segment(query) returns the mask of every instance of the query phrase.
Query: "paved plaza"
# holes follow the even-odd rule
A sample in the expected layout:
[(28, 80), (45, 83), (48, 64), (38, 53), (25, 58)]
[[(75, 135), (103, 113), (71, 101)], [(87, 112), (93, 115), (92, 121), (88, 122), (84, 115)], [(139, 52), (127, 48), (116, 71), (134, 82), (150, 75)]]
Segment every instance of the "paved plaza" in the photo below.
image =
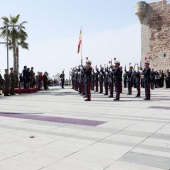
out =
[(127, 90), (123, 88), (123, 93), (119, 102), (113, 102), (113, 99), (98, 93), (92, 93), (92, 102), (84, 102), (84, 99), (69, 87), (62, 89), (59, 87), (53, 87), (49, 90), (36, 93), (17, 95), (9, 97), (0, 96), (0, 170), (170, 170), (170, 89), (157, 89), (151, 92), (152, 94), (151, 101), (144, 101), (144, 92), (142, 88), (142, 98), (135, 98), (136, 90), (133, 89), (133, 96), (126, 96)]

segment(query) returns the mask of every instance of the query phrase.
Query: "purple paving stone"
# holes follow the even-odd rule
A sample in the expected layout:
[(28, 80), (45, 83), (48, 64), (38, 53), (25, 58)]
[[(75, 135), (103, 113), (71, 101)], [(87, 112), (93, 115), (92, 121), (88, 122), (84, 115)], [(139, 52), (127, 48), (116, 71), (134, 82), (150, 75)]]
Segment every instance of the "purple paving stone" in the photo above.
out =
[(73, 124), (81, 125), (92, 126), (97, 126), (105, 123), (107, 122), (101, 121), (91, 120), (83, 119), (67, 118), (60, 117), (46, 116), (33, 115), (22, 113), (12, 113), (4, 112), (0, 112), (0, 116), (4, 117), (17, 118), (23, 119), (36, 120), (52, 122), (64, 123)]
[(151, 106), (148, 108), (155, 109), (161, 109), (170, 110), (170, 107), (166, 106)]

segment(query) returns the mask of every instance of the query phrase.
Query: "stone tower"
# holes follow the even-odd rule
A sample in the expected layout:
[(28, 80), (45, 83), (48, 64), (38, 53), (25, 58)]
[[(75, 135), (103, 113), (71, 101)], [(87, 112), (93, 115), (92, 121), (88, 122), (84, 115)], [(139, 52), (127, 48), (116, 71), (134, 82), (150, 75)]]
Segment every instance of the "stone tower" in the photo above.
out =
[(135, 13), (138, 17), (141, 23), (141, 47), (141, 65), (143, 68), (145, 60), (149, 61), (150, 62), (150, 66), (155, 68), (156, 70), (161, 69), (163, 70), (170, 69), (170, 5), (169, 3), (168, 5), (166, 0), (161, 0), (152, 3), (148, 3), (144, 1), (137, 2), (135, 5)]

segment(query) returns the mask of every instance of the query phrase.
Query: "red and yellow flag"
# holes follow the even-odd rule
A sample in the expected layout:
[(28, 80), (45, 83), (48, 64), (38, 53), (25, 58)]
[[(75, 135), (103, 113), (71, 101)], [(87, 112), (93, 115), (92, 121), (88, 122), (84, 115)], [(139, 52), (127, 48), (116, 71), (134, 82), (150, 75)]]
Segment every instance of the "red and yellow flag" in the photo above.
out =
[(81, 52), (80, 51), (80, 47), (82, 43), (82, 30), (80, 30), (79, 39), (78, 48), (77, 53)]

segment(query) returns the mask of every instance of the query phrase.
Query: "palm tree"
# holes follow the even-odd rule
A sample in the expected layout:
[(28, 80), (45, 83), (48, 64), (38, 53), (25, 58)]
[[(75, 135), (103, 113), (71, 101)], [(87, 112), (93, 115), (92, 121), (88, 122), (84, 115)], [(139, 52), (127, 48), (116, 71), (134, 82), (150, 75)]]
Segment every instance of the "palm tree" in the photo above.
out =
[(0, 37), (1, 35), (4, 39), (7, 35), (5, 34), (7, 34), (6, 29), (7, 25), (13, 25), (13, 26), (17, 24), (19, 26), (17, 27), (8, 27), (9, 43), (9, 49), (13, 50), (13, 63), (14, 71), (17, 71), (18, 74), (19, 68), (19, 46), (20, 46), (24, 49), (28, 49), (28, 43), (25, 42), (28, 36), (26, 32), (24, 31), (25, 29), (24, 24), (28, 23), (25, 21), (19, 24), (18, 23), (20, 15), (18, 15), (14, 17), (12, 16), (9, 17), (11, 18), (6, 17), (2, 17), (3, 22), (4, 26), (0, 28), (3, 31), (0, 33)]

